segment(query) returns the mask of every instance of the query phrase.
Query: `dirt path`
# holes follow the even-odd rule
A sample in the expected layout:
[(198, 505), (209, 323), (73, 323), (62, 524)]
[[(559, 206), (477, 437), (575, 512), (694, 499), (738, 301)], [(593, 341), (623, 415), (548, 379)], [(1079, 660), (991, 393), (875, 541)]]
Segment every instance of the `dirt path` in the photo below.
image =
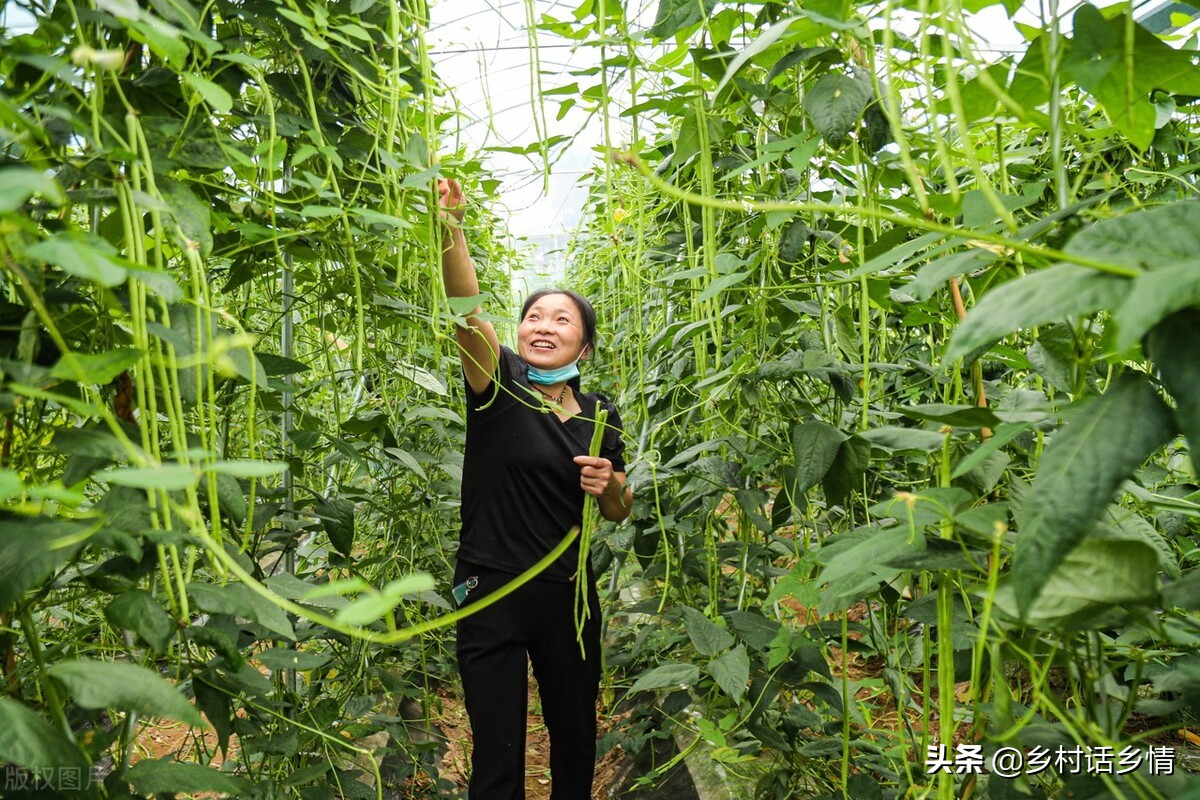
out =
[[(467, 714), (460, 697), (446, 694), (442, 699), (442, 712), (434, 721), (447, 736), (447, 750), (442, 762), (442, 776), (454, 782), (456, 788), (465, 792), (470, 760), (471, 736)], [(525, 787), (527, 800), (546, 800), (550, 797), (549, 738), (542, 716), (537, 711), (540, 707), (535, 680), (530, 676), (527, 723)], [(623, 754), (615, 748), (598, 762), (592, 793), (593, 800), (608, 800), (607, 788), (613, 781)], [(606, 731), (606, 718), (602, 715), (600, 719), (601, 735)]]
[[(445, 734), (447, 749), (440, 766), (441, 776), (454, 784), (456, 792), (466, 793), (472, 740), (467, 714), (459, 693), (452, 689), (439, 694), (441, 709), (430, 721)], [(138, 754), (133, 758), (134, 762), (146, 757), (156, 759), (172, 754), (180, 761), (197, 760), (200, 740), (210, 753), (216, 751), (216, 734), (210, 730), (202, 732), (192, 730), (185, 724), (160, 721), (142, 728), (138, 738)], [(537, 711), (540, 707), (536, 684), (531, 675), (528, 702), (525, 787), (527, 800), (546, 800), (550, 797), (549, 738), (542, 716)], [(623, 755), (619, 749), (615, 749), (598, 762), (592, 800), (607, 800), (609, 787), (617, 773)], [(231, 758), (239, 758), (236, 733), (230, 742)], [(225, 759), (218, 751), (210, 765), (218, 768)], [(600, 716), (601, 734), (607, 729), (606, 717)], [(419, 793), (410, 796), (418, 797), (427, 795)]]

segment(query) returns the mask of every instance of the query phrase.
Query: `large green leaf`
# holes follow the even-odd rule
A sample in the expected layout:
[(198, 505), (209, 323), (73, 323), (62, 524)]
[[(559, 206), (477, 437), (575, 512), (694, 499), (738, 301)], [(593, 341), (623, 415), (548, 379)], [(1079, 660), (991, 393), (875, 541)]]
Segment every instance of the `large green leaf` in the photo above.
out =
[(942, 448), (946, 435), (938, 431), (889, 425), (861, 432), (859, 436), (874, 447), (893, 452), (910, 450), (931, 452)]
[(107, 287), (114, 287), (124, 282), (127, 274), (125, 268), (114, 260), (115, 248), (100, 237), (59, 234), (40, 242), (25, 251), (28, 256), (45, 261), (60, 267), (66, 272), (79, 278)]
[(1087, 538), (1070, 551), (1050, 574), (1036, 599), (1024, 602), (1018, 572), (1014, 569), (1012, 582), (997, 590), (996, 605), (1004, 612), (1016, 616), (1019, 608), (1022, 620), (1039, 627), (1068, 628), (1087, 627), (1101, 612), (1118, 605), (1155, 603), (1158, 598), (1158, 557), (1153, 547), (1144, 542), (1125, 539)]
[(74, 354), (61, 358), (51, 370), (51, 376), (65, 380), (78, 381), (90, 384), (106, 385), (123, 372), (138, 362), (142, 356), (141, 351), (134, 348), (125, 347), (95, 354)]
[(1149, 270), (1160, 269), (1182, 263), (1195, 263), (1200, 247), (1200, 202), (1179, 202), (1127, 214), (1099, 221), (1083, 229), (1071, 239), (1064, 252), (1118, 265)]
[(740, 644), (732, 650), (711, 662), (706, 666), (706, 670), (714, 679), (720, 688), (736, 703), (740, 702), (746, 690), (749, 677), (749, 659), (745, 645)]
[(863, 113), (874, 97), (874, 90), (869, 77), (859, 73), (852, 76), (837, 72), (824, 74), (805, 95), (803, 102), (803, 110), (822, 137), (830, 145), (836, 147), (844, 143), (852, 131), (856, 128)]
[(1067, 317), (1117, 307), (1130, 288), (1132, 283), (1126, 278), (1069, 264), (1060, 264), (1004, 284), (987, 292), (958, 327), (946, 350), (946, 359), (960, 357), (1018, 330), (1061, 320)]
[(757, 650), (767, 650), (781, 629), (781, 624), (777, 621), (764, 616), (762, 612), (733, 610), (726, 612), (723, 616), (728, 620), (730, 628), (749, 646)]
[(352, 603), (340, 609), (335, 616), (338, 620), (352, 625), (365, 626), (375, 622), (391, 612), (405, 597), (433, 590), (436, 584), (432, 576), (424, 573), (414, 573), (389, 582), (380, 592), (367, 593), (361, 596)]
[(638, 678), (630, 689), (630, 693), (646, 690), (687, 687), (694, 686), (699, 678), (699, 669), (696, 665), (690, 664), (671, 663), (661, 665), (643, 674)]
[(840, 446), (847, 437), (831, 425), (819, 420), (796, 425), (792, 431), (792, 443), (795, 467), (795, 494), (799, 495), (807, 491), (823, 479), (836, 459)]
[(268, 669), (274, 671), (289, 669), (300, 670), (307, 670), (321, 666), (331, 660), (329, 655), (307, 651), (279, 648), (271, 648), (263, 651), (256, 656), (257, 661)]
[(662, 39), (672, 36), (684, 29), (700, 22), (710, 14), (717, 5), (717, 0), (660, 0), (654, 23), (650, 30), (652, 36)]
[(742, 271), (718, 277), (709, 283), (700, 294), (696, 301), (698, 303), (706, 302), (716, 297), (722, 292), (744, 281), (751, 274), (746, 271)]
[(1187, 437), (1194, 474), (1200, 475), (1200, 310), (1192, 308), (1177, 312), (1157, 324), (1147, 337), (1146, 344), (1147, 353), (1154, 362), (1176, 403), (1175, 419), (1181, 432)]
[(204, 723), (198, 712), (182, 693), (154, 671), (131, 663), (98, 661), (85, 659), (57, 663), (48, 669), (50, 676), (63, 685), (78, 705), (90, 709), (110, 709), (136, 712), (144, 716), (175, 720), (202, 728)]
[(162, 464), (158, 466), (115, 469), (104, 473), (100, 476), (111, 484), (148, 490), (159, 489), (170, 491), (182, 490), (195, 485), (199, 479), (199, 473), (190, 467), (179, 464)]
[(62, 202), (62, 194), (57, 184), (53, 179), (39, 171), (24, 166), (0, 168), (0, 213), (16, 211), (33, 195), (40, 194), (55, 204)]
[(248, 787), (240, 780), (204, 765), (166, 760), (157, 761), (143, 760), (132, 766), (122, 777), (141, 794), (167, 794), (173, 796), (179, 793), (216, 793), (244, 797)]
[(776, 23), (756, 36), (730, 63), (724, 75), (713, 94), (718, 95), (724, 87), (750, 60), (759, 55), (776, 43), (798, 17), (790, 17)]
[(345, 557), (349, 557), (353, 548), (355, 532), (355, 507), (353, 502), (343, 498), (333, 497), (327, 501), (323, 500), (317, 502), (315, 510), (320, 519), (333, 547)]
[(734, 643), (734, 638), (729, 632), (717, 625), (700, 612), (690, 607), (683, 607), (682, 610), (686, 631), (693, 644), (701, 655), (710, 656), (717, 654)]
[(142, 589), (134, 589), (117, 596), (105, 609), (105, 616), (116, 628), (132, 630), (155, 651), (160, 653), (165, 652), (177, 627), (170, 616), (152, 595)]
[(1094, 95), (1104, 108), (1114, 125), (1138, 147), (1144, 149), (1150, 146), (1155, 134), (1157, 113), (1150, 94), (1156, 91), (1195, 96), (1200, 94), (1200, 76), (1190, 51), (1173, 49), (1152, 33), (1123, 14), (1107, 19), (1101, 11), (1091, 4), (1082, 4), (1073, 19), (1073, 40), (1062, 64), (1079, 86)]
[(7, 611), (18, 603), (26, 591), (38, 585), (56, 569), (70, 560), (80, 547), (80, 539), (97, 526), (66, 519), (33, 518), (0, 512), (0, 611)]
[(1022, 614), (1028, 611), (1052, 573), (1104, 512), (1118, 487), (1153, 451), (1167, 442), (1174, 432), (1170, 409), (1163, 403), (1152, 384), (1142, 377), (1126, 376), (1111, 386), (1105, 394), (1073, 417), (1053, 439), (1044, 454), (1031, 487), (1016, 513), (1019, 536), (1013, 562), (1014, 585)]
[(841, 501), (852, 491), (860, 489), (863, 476), (870, 464), (871, 451), (872, 445), (860, 436), (854, 434), (842, 442), (832, 464), (822, 481), (823, 490), (829, 503), (836, 503)]
[[(1200, 303), (1200, 255), (1191, 260), (1145, 273), (1134, 280), (1132, 290), (1114, 316), (1117, 327), (1116, 349), (1120, 352), (1126, 351), (1143, 338), (1148, 331), (1169, 314)], [(1196, 253), (1200, 253), (1200, 237), (1195, 241)], [(1200, 232), (1200, 221), (1197, 221), (1197, 231)]]
[[(161, 194), (170, 207), (172, 216), (177, 226), (175, 233), (179, 245), (184, 248), (192, 247), (197, 249), (201, 257), (207, 257), (213, 246), (213, 236), (211, 230), (211, 203), (203, 201), (197, 197), (188, 185), (180, 181), (160, 179), (157, 184)], [(206, 90), (213, 89), (224, 91), (201, 78), (185, 74), (191, 84), (204, 95), (205, 100), (216, 107)]]
[(233, 582), (222, 585), (194, 582), (187, 585), (187, 592), (198, 609), (211, 613), (226, 614), (247, 619), (256, 622), (290, 640), (295, 640), (295, 632), (286, 614), (281, 608), (255, 592), (243, 583)]
[(0, 696), (0, 762), (15, 765), (35, 772), (64, 769), (87, 769), (87, 763), (83, 753), (67, 739), (65, 735), (54, 728), (40, 716), (15, 699)]
[(99, 427), (94, 428), (61, 428), (55, 431), (53, 442), (55, 448), (62, 453), (110, 461), (118, 461), (127, 457), (128, 453), (118, 439), (106, 429)]

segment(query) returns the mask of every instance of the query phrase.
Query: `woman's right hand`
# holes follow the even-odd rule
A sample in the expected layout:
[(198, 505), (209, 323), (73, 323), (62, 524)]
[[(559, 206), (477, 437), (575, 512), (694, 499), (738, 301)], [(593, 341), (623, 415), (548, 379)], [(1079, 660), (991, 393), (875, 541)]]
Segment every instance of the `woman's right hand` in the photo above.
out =
[(465, 198), (461, 186), (457, 180), (451, 179), (438, 179), (438, 197), (441, 219), (452, 217), (461, 224), (465, 216)]

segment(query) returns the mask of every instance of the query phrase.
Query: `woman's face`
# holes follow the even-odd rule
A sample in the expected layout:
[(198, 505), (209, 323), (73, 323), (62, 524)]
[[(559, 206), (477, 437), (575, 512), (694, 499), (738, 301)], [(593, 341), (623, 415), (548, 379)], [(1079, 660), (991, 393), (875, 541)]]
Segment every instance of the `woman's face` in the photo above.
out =
[(555, 293), (541, 296), (532, 304), (519, 324), (517, 337), (519, 354), (530, 365), (542, 369), (553, 369), (567, 365), (585, 356), (584, 329), (579, 310), (572, 299), (564, 294)]

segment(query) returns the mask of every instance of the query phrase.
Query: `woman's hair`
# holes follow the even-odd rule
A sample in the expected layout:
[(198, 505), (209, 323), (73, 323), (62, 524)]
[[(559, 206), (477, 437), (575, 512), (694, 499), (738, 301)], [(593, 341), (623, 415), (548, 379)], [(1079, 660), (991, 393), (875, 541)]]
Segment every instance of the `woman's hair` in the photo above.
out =
[(521, 310), (520, 319), (524, 319), (530, 308), (536, 301), (548, 295), (561, 294), (569, 297), (577, 307), (582, 325), (584, 344), (593, 352), (595, 351), (596, 319), (596, 313), (590, 302), (581, 295), (575, 292), (552, 287), (535, 290), (526, 299)]

